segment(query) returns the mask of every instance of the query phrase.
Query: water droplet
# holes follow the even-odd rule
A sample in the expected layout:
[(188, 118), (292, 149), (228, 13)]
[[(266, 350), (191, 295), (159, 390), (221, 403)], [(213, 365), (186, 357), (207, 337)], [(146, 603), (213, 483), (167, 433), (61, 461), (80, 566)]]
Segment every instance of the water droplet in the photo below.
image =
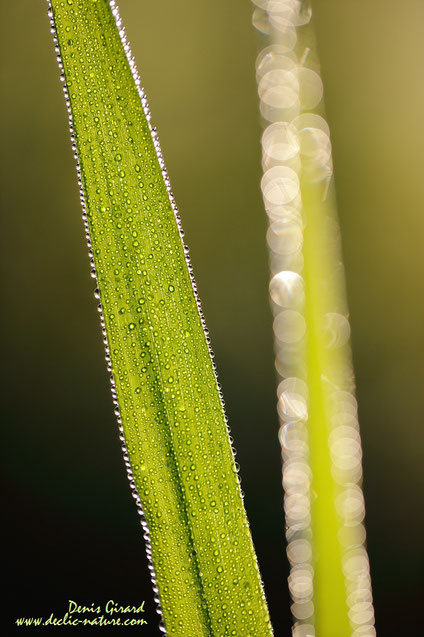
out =
[(303, 109), (308, 110), (315, 108), (320, 102), (323, 96), (323, 85), (320, 76), (314, 71), (305, 67), (300, 66), (297, 71), (300, 88), (300, 101)]
[(278, 314), (274, 320), (273, 327), (277, 339), (284, 343), (289, 344), (297, 343), (304, 337), (306, 330), (306, 326), (304, 318), (299, 312), (292, 310), (285, 310)]
[(289, 255), (296, 252), (302, 247), (303, 239), (303, 230), (298, 218), (289, 216), (287, 217), (282, 217), (277, 220), (272, 222), (266, 234), (268, 244), (272, 251), (280, 255)]
[(285, 308), (299, 308), (303, 307), (305, 297), (304, 288), (304, 282), (302, 276), (290, 270), (278, 272), (271, 280), (269, 288), (272, 300), (278, 305)]
[(264, 132), (262, 138), (262, 144), (265, 166), (272, 160), (279, 162), (285, 162), (296, 157), (299, 151), (299, 143), (296, 135), (287, 122), (275, 122), (267, 127)]
[(287, 110), (292, 108), (298, 104), (299, 100), (299, 92), (300, 88), (296, 73), (291, 70), (279, 68), (267, 72), (261, 79), (258, 88), (259, 97), (265, 105), (278, 109)]
[(273, 206), (284, 205), (293, 201), (298, 194), (300, 189), (298, 176), (293, 170), (285, 166), (274, 166), (266, 171), (263, 176), (261, 182), (261, 187), (265, 203), (265, 205)]
[(285, 390), (280, 393), (278, 407), (278, 413), (284, 422), (296, 422), (307, 419), (308, 411), (305, 398), (300, 394), (293, 391)]
[(350, 327), (348, 319), (340, 313), (327, 313), (325, 316), (325, 322), (324, 327), (326, 342), (326, 346), (329, 348), (334, 348), (341, 347), (349, 341), (350, 335)]

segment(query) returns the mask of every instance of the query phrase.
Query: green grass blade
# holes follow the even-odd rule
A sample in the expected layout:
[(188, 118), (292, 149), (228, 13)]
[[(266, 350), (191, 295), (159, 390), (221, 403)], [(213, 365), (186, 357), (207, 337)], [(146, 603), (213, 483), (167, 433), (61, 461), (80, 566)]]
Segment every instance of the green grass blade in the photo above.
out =
[(272, 632), (241, 493), (221, 399), (195, 288), (156, 136), (114, 2), (105, 0), (51, 0), (49, 12), (63, 78), (79, 173), (86, 231), (94, 275), (97, 279), (99, 304), (117, 416), (120, 422), (126, 462), (135, 498), (143, 511), (152, 575), (162, 610), (165, 629), (169, 634), (183, 637), (208, 635), (269, 636)]
[(283, 478), (288, 547), (287, 552), (291, 567), (289, 586), (293, 601), (294, 637), (354, 637), (375, 635), (371, 585), (363, 521), (365, 512), (362, 490), (361, 448), (349, 338), (350, 334), (332, 172), (331, 146), (328, 125), (324, 118), (323, 91), (309, 2), (300, 0), (264, 4), (255, 2), (253, 24), (261, 34), (264, 46), (257, 59), (257, 74), (260, 109), (265, 125), (262, 141), (264, 174), (261, 183), (265, 206), (270, 220), (267, 236), (270, 249), (271, 282), (270, 292), (274, 321), (276, 364), (279, 380), (277, 393), (283, 463)]

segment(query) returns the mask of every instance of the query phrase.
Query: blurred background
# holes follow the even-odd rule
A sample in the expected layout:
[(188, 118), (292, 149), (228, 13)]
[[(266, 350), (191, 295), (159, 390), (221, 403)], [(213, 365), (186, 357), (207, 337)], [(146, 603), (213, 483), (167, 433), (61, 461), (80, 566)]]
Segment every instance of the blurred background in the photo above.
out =
[[(8, 600), (1, 618), (1, 635), (31, 634), (31, 629), (14, 629), (16, 617), (64, 616), (69, 598), (86, 605), (112, 599), (125, 605), (145, 603), (147, 624), (140, 634), (159, 635), (139, 520), (126, 478), (113, 411), (84, 235), (66, 114), (44, 0), (1, 0), (1, 136), (2, 260), (3, 445), (6, 581)], [(424, 4), (419, 0), (317, 0), (313, 3), (328, 118), (330, 124), (349, 303), (363, 449), (368, 542), (375, 601), (377, 633), (386, 637), (417, 634), (422, 627), (423, 575), (424, 389), (424, 182), (422, 174), (424, 139)], [(273, 360), (272, 319), (268, 303), (266, 220), (260, 193), (260, 128), (255, 78), (256, 34), (251, 25), (252, 4), (247, 0), (180, 2), (119, 1), (120, 10), (147, 95), (178, 205), (211, 338), (241, 473), (245, 500), (276, 635), (290, 635), (278, 429)], [(98, 629), (83, 628), (85, 636)]]

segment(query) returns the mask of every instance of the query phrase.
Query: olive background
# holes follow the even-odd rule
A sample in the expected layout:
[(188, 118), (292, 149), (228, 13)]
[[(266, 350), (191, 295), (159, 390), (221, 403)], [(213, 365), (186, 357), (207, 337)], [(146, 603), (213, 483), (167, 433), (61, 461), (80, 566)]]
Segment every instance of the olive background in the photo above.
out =
[[(125, 629), (127, 634), (159, 635), (140, 524), (127, 481), (114, 417), (84, 234), (66, 113), (44, 0), (1, 0), (1, 102), (2, 297), (3, 481), (5, 609), (0, 617), (1, 635), (40, 634), (48, 629), (14, 628), (16, 617), (64, 616), (69, 598), (86, 605), (114, 600), (125, 605), (145, 602), (147, 627)], [(423, 175), (424, 123), (424, 4), (419, 0), (317, 0), (313, 3), (328, 118), (331, 128), (363, 446), (366, 519), (378, 634), (388, 637), (419, 633), (422, 623), (423, 585), (424, 379), (424, 182)], [(254, 68), (257, 47), (249, 0), (146, 1), (119, 0), (120, 11), (148, 98), (179, 210), (211, 339), (239, 464), (246, 506), (276, 635), (289, 636), (290, 621), (275, 386), (271, 315), (269, 307), (266, 220), (260, 193), (260, 127)], [(75, 634), (119, 634), (121, 628), (50, 629)]]

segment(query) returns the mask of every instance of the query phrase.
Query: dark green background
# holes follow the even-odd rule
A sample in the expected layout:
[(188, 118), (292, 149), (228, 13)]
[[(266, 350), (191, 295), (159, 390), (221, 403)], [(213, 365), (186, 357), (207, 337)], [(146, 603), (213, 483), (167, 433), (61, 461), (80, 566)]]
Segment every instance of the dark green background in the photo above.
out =
[[(15, 617), (63, 615), (69, 598), (85, 604), (113, 599), (126, 604), (145, 600), (149, 625), (140, 634), (159, 635), (139, 523), (125, 475), (111, 401), (84, 236), (66, 115), (44, 0), (1, 0), (1, 154), (3, 323), (2, 328), (5, 506), (3, 553), (10, 568), (5, 578), (9, 598), (1, 618), (1, 635), (32, 634), (32, 630), (12, 628)], [(315, 0), (315, 17), (333, 145), (363, 443), (368, 539), (378, 632), (387, 637), (418, 633), (422, 627), (423, 559), (424, 247), (424, 180), (422, 175), (424, 140), (424, 5), (421, 0)], [(274, 380), (271, 319), (267, 289), (266, 221), (260, 197), (260, 130), (254, 70), (256, 47), (249, 0), (147, 1), (121, 0), (119, 5), (159, 135), (172, 186), (178, 204), (211, 337), (242, 477), (248, 514), (277, 636), (290, 634), (290, 622)], [(109, 633), (106, 629), (86, 629), (71, 634)]]

